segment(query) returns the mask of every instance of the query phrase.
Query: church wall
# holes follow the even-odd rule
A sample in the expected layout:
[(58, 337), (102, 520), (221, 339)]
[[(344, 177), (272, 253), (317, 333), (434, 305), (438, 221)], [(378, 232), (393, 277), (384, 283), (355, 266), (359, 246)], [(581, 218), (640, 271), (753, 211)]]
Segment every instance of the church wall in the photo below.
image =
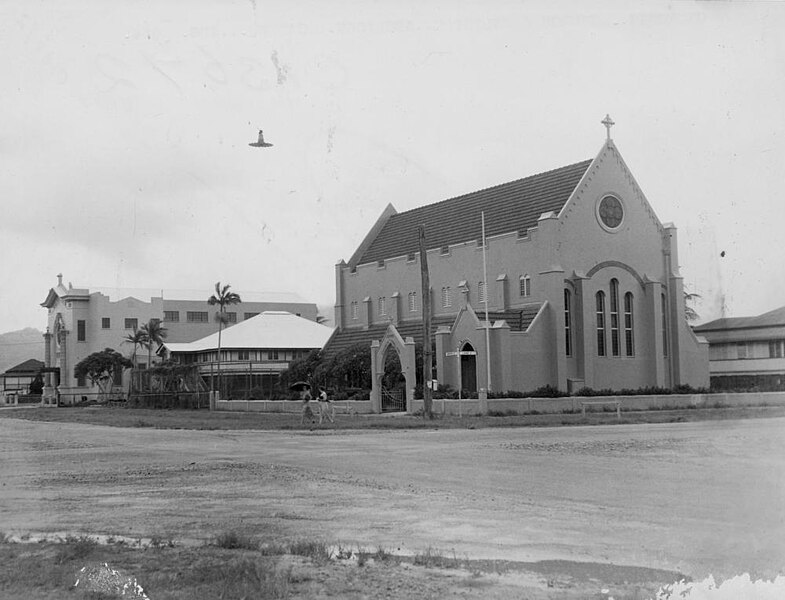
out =
[(510, 339), (511, 352), (509, 358), (510, 364), (510, 380), (501, 391), (531, 391), (543, 386), (556, 384), (554, 371), (555, 357), (554, 339), (551, 330), (551, 326), (547, 315), (543, 312), (533, 323), (528, 332), (510, 332)]

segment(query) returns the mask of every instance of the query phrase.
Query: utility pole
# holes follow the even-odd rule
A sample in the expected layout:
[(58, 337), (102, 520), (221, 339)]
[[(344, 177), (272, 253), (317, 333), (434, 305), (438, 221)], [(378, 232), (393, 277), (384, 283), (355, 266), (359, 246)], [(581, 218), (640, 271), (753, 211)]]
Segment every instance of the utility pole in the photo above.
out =
[(419, 225), (418, 231), (421, 271), (422, 297), (423, 335), (423, 413), (425, 418), (432, 419), (432, 392), (431, 388), (432, 378), (432, 367), (431, 326), (431, 305), (429, 275), (425, 238), (425, 230), (424, 225)]

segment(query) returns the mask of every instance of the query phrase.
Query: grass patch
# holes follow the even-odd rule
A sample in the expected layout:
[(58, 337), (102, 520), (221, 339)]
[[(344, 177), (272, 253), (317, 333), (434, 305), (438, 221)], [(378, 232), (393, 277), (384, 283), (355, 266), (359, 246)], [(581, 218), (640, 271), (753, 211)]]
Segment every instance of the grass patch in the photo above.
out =
[(226, 531), (217, 535), (213, 544), (219, 548), (230, 550), (244, 549), (247, 550), (255, 550), (259, 549), (259, 543), (250, 536), (246, 534), (236, 531)]
[(289, 553), (294, 555), (307, 557), (318, 563), (323, 563), (329, 561), (332, 555), (331, 551), (325, 543), (319, 541), (307, 540), (298, 540), (289, 544)]
[[(276, 413), (243, 413), (178, 410), (129, 409), (124, 407), (44, 408), (37, 407), (0, 412), (0, 418), (7, 418), (49, 422), (67, 422), (122, 427), (140, 427), (162, 429), (212, 430), (282, 430), (307, 431), (315, 427), (309, 424), (300, 425), (300, 414)], [(562, 413), (544, 413), (536, 411), (514, 414), (513, 410), (496, 412), (494, 416), (473, 416), (439, 415), (437, 419), (429, 420), (408, 415), (338, 415), (335, 424), (324, 425), (318, 430), (381, 430), (464, 429), (471, 426), (476, 429), (488, 427), (532, 427), (591, 424), (618, 424), (614, 412), (594, 411), (590, 422), (580, 422), (580, 411), (567, 409)], [(701, 421), (752, 418), (785, 417), (785, 406), (729, 407), (718, 403), (716, 407), (662, 407), (657, 409), (624, 411), (630, 422), (644, 424), (670, 422), (674, 414), (682, 415), (686, 421)]]
[(430, 568), (460, 568), (461, 562), (457, 557), (454, 552), (452, 557), (445, 556), (437, 549), (429, 546), (424, 552), (415, 554), (413, 561), (414, 565)]
[(83, 561), (89, 558), (95, 551), (98, 545), (96, 541), (86, 536), (67, 536), (65, 542), (60, 544), (55, 555), (55, 563), (61, 565), (68, 562)]

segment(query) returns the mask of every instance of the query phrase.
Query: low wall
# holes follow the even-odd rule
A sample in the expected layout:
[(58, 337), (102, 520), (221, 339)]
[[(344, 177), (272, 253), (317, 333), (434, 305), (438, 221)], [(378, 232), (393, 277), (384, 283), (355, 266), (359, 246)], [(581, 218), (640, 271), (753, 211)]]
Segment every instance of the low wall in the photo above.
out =
[[(293, 413), (298, 414), (303, 410), (301, 401), (271, 400), (216, 400), (214, 410), (221, 411), (261, 412), (280, 413)], [(336, 414), (370, 414), (372, 410), (371, 401), (333, 401), (332, 404), (335, 408)]]
[[(527, 413), (549, 413), (580, 412), (582, 408), (581, 402), (620, 402), (622, 411), (641, 410), (652, 410), (674, 408), (702, 408), (756, 406), (785, 406), (785, 392), (753, 392), (749, 393), (727, 393), (684, 395), (598, 396), (589, 397), (575, 396), (559, 398), (511, 398), (487, 400), (488, 413), (501, 413), (512, 411), (520, 414)], [(433, 410), (438, 413), (473, 415), (480, 413), (480, 403), (479, 399), (449, 400), (434, 399)], [(422, 411), (423, 400), (413, 400), (412, 412)], [(587, 412), (601, 412), (604, 407), (600, 405), (591, 405), (586, 407)], [(608, 404), (608, 410), (616, 409)]]

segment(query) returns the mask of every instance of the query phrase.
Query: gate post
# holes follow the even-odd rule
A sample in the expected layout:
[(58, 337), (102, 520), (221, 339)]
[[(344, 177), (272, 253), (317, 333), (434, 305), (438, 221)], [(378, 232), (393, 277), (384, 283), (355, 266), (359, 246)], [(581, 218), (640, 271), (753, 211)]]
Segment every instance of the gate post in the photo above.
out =
[(371, 343), (371, 364), (372, 386), (370, 398), (371, 402), (371, 409), (373, 413), (381, 413), (381, 377), (383, 374), (383, 364), (382, 367), (382, 374), (378, 374), (379, 352), (380, 342), (374, 339)]

